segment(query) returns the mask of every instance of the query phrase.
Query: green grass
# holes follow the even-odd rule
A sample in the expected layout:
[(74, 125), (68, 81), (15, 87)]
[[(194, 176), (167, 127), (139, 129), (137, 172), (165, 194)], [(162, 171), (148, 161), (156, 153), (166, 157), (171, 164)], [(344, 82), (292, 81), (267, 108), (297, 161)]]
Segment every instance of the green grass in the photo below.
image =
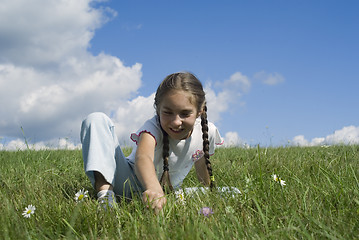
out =
[[(234, 198), (224, 198), (214, 192), (198, 197), (186, 198), (186, 205), (177, 204), (174, 194), (168, 196), (168, 203), (161, 214), (156, 215), (144, 207), (140, 200), (136, 198), (131, 201), (122, 201), (111, 211), (100, 210), (90, 183), (84, 173), (81, 152), (60, 150), (0, 152), (0, 239), (358, 239), (359, 233), (359, 146), (334, 146), (329, 148), (317, 147), (302, 148), (298, 147), (262, 148), (243, 149), (239, 148), (222, 148), (217, 150), (212, 160), (217, 186), (236, 186), (243, 192)], [(89, 190), (90, 197), (78, 204), (74, 199), (75, 193), (82, 188)], [(27, 219), (21, 215), (28, 204), (36, 205), (36, 213)], [(198, 186), (195, 174), (192, 170), (184, 183), (184, 187)], [(209, 217), (205, 217), (199, 214), (199, 210), (206, 206), (211, 207), (215, 213)], [(283, 187), (271, 178), (274, 173), (280, 176), (288, 184)]]

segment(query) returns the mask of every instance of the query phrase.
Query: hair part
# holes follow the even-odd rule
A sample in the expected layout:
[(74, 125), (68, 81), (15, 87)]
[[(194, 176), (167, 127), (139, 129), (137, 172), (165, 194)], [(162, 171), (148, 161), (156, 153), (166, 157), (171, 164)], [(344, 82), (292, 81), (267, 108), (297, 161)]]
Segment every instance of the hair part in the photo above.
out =
[[(179, 91), (183, 91), (189, 93), (191, 97), (190, 102), (195, 105), (198, 113), (202, 112), (201, 113), (202, 138), (203, 140), (203, 150), (206, 164), (207, 168), (210, 178), (210, 188), (212, 189), (214, 186), (214, 179), (211, 164), (209, 160), (210, 155), (209, 154), (208, 126), (207, 115), (207, 108), (205, 98), (205, 93), (201, 82), (197, 78), (194, 74), (187, 72), (180, 72), (168, 75), (161, 83), (157, 89), (156, 93), (155, 98), (154, 106), (158, 116), (161, 103), (166, 94), (171, 91), (175, 90)], [(160, 183), (163, 188), (169, 188), (172, 192), (173, 188), (170, 180), (169, 173), (168, 161), (169, 153), (169, 142), (168, 135), (162, 128), (163, 136), (163, 173), (160, 180)]]

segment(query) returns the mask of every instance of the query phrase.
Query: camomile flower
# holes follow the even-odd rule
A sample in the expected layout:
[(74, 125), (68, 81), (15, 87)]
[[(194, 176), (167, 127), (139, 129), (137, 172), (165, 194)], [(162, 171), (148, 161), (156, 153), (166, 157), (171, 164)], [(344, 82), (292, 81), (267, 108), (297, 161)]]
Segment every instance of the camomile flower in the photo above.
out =
[(86, 198), (88, 197), (88, 193), (87, 189), (86, 191), (83, 189), (82, 189), (76, 193), (74, 199), (77, 201), (75, 202), (80, 202)]
[(275, 174), (272, 175), (274, 181), (280, 183), (281, 186), (285, 186), (286, 184), (286, 183), (283, 179), (279, 178), (279, 176)]
[(33, 213), (34, 215), (34, 213), (36, 209), (36, 207), (30, 204), (31, 205), (28, 205), (25, 209), (22, 214), (25, 218), (30, 218)]
[(278, 182), (279, 181), (279, 177), (275, 174), (272, 175), (274, 181)]
[(185, 204), (186, 201), (185, 200), (184, 192), (183, 189), (178, 189), (180, 190), (175, 191), (176, 198), (181, 204)]

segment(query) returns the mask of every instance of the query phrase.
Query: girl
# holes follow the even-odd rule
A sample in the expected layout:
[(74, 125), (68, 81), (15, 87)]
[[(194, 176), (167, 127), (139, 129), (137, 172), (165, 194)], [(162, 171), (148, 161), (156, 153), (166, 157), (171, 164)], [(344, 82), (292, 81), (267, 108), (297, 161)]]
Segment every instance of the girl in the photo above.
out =
[(214, 179), (209, 156), (214, 153), (215, 145), (223, 143), (217, 128), (207, 121), (207, 110), (204, 91), (201, 83), (192, 73), (173, 73), (166, 77), (159, 86), (156, 93), (154, 105), (156, 110), (156, 115), (151, 119), (147, 120), (141, 128), (135, 133), (131, 134), (131, 138), (136, 144), (131, 154), (126, 158), (121, 150), (116, 136), (114, 132), (114, 126), (110, 119), (103, 113), (92, 113), (83, 121), (81, 129), (81, 139), (83, 146), (83, 156), (85, 172), (98, 193), (99, 200), (107, 200), (110, 205), (115, 201), (115, 194), (130, 197), (133, 192), (142, 192), (142, 201), (157, 212), (161, 210), (167, 201), (165, 196), (164, 189), (179, 188), (194, 164), (199, 181), (207, 186), (214, 187)]

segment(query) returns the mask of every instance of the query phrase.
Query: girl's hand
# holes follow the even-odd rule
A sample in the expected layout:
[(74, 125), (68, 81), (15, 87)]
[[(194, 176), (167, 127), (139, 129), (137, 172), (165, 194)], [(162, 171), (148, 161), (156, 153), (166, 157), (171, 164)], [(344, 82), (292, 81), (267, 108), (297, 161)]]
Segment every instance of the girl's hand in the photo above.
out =
[(145, 205), (149, 208), (154, 209), (156, 214), (161, 211), (167, 200), (162, 189), (158, 180), (153, 162), (154, 158), (154, 151), (156, 144), (154, 137), (148, 133), (145, 132), (140, 135), (139, 143), (138, 141), (135, 159), (135, 172), (144, 189), (148, 189), (142, 193), (142, 200)]
[(164, 191), (159, 192), (148, 189), (142, 193), (142, 200), (143, 202), (146, 206), (148, 208), (150, 207), (155, 210), (155, 213), (158, 214), (162, 209), (165, 204), (166, 204), (167, 200), (163, 192)]

